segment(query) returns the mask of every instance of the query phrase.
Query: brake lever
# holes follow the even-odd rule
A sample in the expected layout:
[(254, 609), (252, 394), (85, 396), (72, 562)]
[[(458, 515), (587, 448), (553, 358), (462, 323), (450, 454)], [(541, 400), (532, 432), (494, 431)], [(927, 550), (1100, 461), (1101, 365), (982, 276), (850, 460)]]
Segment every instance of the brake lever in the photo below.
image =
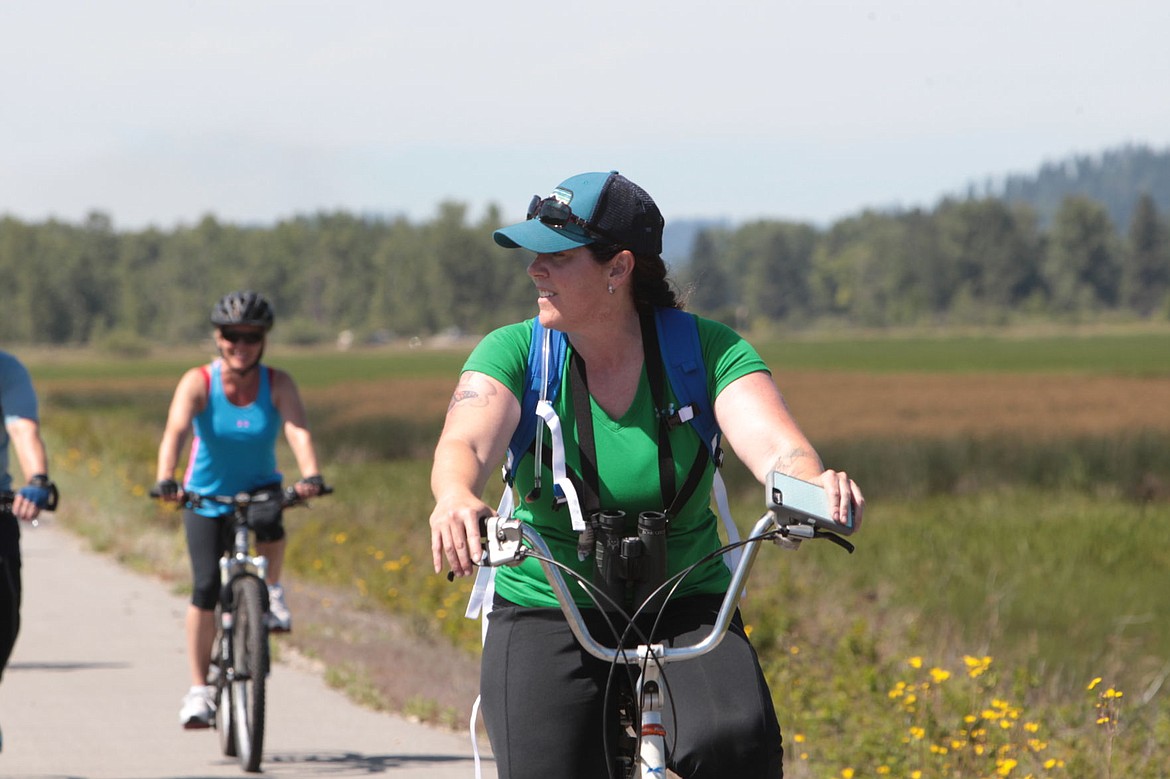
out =
[[(496, 567), (520, 564), (526, 555), (526, 549), (521, 542), (523, 537), (522, 524), (519, 519), (492, 517), (479, 517), (482, 553), (480, 559), (472, 564), (481, 567)], [(448, 571), (447, 580), (452, 583), (455, 578), (454, 571)]]
[(845, 538), (829, 531), (802, 524), (777, 525), (777, 536), (773, 543), (791, 548), (795, 548), (801, 540), (825, 539), (841, 547), (851, 554), (855, 552), (855, 546)]
[(478, 565), (489, 567), (494, 567), (519, 564), (525, 556), (525, 549), (521, 542), (523, 537), (522, 522), (518, 519), (493, 516), (488, 518), (483, 522), (484, 530), (484, 538), (483, 553)]
[(847, 552), (851, 554), (855, 552), (855, 546), (849, 541), (843, 537), (826, 530), (815, 530), (815, 537), (825, 539), (841, 547)]

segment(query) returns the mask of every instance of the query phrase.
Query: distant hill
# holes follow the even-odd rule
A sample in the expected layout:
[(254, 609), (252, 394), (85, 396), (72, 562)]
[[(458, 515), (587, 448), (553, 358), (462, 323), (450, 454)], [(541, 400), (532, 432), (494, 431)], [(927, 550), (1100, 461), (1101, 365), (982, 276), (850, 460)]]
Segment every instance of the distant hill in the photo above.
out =
[(1143, 194), (1150, 194), (1163, 214), (1170, 212), (1170, 148), (1158, 151), (1144, 145), (1127, 145), (1095, 155), (1075, 155), (1059, 160), (1044, 163), (1036, 173), (1008, 175), (1002, 179), (969, 185), (967, 195), (974, 198), (991, 197), (1030, 204), (1037, 211), (1043, 224), (1049, 224), (1063, 200), (1070, 195), (1083, 195), (1106, 206), (1118, 233), (1127, 230), (1137, 199)]
[(709, 229), (732, 229), (732, 222), (727, 219), (697, 219), (671, 220), (667, 219), (663, 234), (663, 248), (662, 257), (672, 268), (677, 269), (684, 267), (688, 264), (694, 240), (701, 231)]
[[(1170, 149), (1156, 150), (1147, 145), (1129, 144), (1093, 155), (1071, 155), (1063, 159), (1045, 162), (1034, 173), (1015, 173), (970, 183), (959, 196), (978, 199), (991, 197), (1030, 205), (1038, 213), (1042, 226), (1048, 226), (1065, 198), (1071, 195), (1083, 195), (1105, 206), (1117, 231), (1124, 234), (1128, 229), (1136, 202), (1141, 195), (1150, 194), (1163, 216), (1170, 214)], [(689, 261), (694, 240), (700, 231), (712, 228), (734, 229), (735, 225), (728, 219), (667, 220), (663, 238), (663, 258), (675, 269), (684, 268)]]

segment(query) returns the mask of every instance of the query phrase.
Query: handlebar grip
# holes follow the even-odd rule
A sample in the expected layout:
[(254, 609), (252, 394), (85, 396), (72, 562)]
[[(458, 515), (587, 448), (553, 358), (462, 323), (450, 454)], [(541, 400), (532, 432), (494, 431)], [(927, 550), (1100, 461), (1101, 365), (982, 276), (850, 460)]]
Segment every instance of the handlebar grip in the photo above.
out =
[(317, 495), (302, 497), (297, 493), (295, 484), (284, 488), (282, 491), (282, 504), (287, 507), (300, 503), (304, 503), (313, 498), (329, 495), (334, 492), (334, 487), (323, 484), (319, 486)]
[[(181, 496), (183, 499), (177, 502), (176, 508), (182, 508), (185, 502), (196, 506), (201, 501), (199, 496), (189, 493), (183, 492), (181, 489), (176, 495)], [(152, 499), (160, 500), (164, 499), (164, 495), (157, 485), (148, 490), (148, 497)]]

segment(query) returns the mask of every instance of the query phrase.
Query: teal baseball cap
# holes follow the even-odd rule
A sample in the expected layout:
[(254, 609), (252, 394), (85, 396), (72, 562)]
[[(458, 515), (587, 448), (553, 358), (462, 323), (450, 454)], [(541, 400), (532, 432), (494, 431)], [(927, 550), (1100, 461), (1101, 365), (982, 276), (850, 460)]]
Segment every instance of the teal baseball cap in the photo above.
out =
[(616, 171), (577, 174), (560, 183), (548, 197), (532, 196), (525, 221), (494, 231), (493, 238), (497, 244), (506, 248), (523, 248), (538, 253), (555, 253), (595, 243), (611, 244), (627, 249), (638, 255), (661, 255), (664, 220), (657, 206), (647, 192)]

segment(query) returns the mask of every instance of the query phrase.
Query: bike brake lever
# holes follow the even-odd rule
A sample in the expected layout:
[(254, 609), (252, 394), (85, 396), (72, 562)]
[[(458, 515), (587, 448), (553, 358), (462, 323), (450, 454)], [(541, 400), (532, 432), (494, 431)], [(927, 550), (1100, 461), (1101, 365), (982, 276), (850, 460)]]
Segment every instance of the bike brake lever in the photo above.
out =
[(839, 546), (852, 555), (856, 549), (853, 543), (842, 537), (829, 531), (817, 530), (815, 534), (815, 538), (824, 538)]
[(825, 539), (841, 547), (851, 554), (855, 551), (855, 546), (845, 538), (830, 531), (803, 524), (776, 524), (776, 530), (778, 534), (774, 539), (774, 543), (783, 547), (793, 549), (797, 548), (801, 540)]
[(521, 520), (494, 516), (486, 519), (485, 543), (479, 565), (493, 567), (519, 564), (525, 556), (525, 550), (521, 543), (523, 535)]
[[(521, 522), (516, 519), (505, 519), (498, 517), (481, 517), (479, 523), (482, 536), (482, 552), (480, 560), (473, 564), (482, 567), (499, 567), (519, 564), (525, 556), (525, 547), (521, 544), (522, 534)], [(452, 583), (455, 578), (454, 571), (448, 571), (447, 580)]]

